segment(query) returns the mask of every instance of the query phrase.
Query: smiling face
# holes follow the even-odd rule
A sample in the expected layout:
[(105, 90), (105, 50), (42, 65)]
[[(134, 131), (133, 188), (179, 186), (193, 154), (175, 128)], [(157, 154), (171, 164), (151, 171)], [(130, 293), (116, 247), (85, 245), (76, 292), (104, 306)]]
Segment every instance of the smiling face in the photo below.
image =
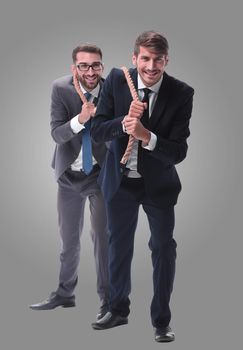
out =
[(95, 70), (91, 67), (89, 67), (87, 71), (80, 70), (77, 66), (78, 65), (82, 64), (91, 65), (99, 63), (101, 63), (101, 56), (97, 53), (82, 52), (78, 52), (76, 56), (76, 61), (75, 63), (78, 76), (82, 86), (88, 91), (92, 91), (98, 84), (102, 76), (103, 70), (103, 64), (99, 70)]
[(164, 72), (166, 66), (168, 62), (168, 55), (156, 53), (156, 52), (148, 49), (142, 46), (139, 47), (139, 51), (137, 54), (133, 54), (132, 60), (133, 64), (137, 67), (138, 72), (145, 86), (149, 87), (157, 83), (160, 79)]

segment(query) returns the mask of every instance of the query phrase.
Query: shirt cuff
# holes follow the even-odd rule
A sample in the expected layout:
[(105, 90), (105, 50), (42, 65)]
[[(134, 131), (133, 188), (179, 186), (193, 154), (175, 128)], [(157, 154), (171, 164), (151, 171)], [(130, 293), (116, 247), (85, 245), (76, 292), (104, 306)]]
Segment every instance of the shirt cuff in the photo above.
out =
[(154, 133), (150, 132), (151, 133), (151, 137), (149, 143), (146, 145), (145, 146), (143, 142), (142, 145), (142, 146), (145, 150), (146, 149), (150, 151), (153, 151), (155, 149), (157, 141), (157, 137)]
[(124, 124), (122, 122), (122, 128), (124, 133), (126, 133), (126, 129)]
[(122, 126), (122, 129), (124, 133), (127, 133), (126, 130), (125, 126), (123, 122), (123, 120), (125, 117), (125, 115), (121, 122)]
[(72, 131), (76, 134), (80, 132), (81, 130), (85, 128), (83, 124), (80, 124), (78, 120), (79, 116), (80, 115), (77, 115), (71, 119), (70, 124)]

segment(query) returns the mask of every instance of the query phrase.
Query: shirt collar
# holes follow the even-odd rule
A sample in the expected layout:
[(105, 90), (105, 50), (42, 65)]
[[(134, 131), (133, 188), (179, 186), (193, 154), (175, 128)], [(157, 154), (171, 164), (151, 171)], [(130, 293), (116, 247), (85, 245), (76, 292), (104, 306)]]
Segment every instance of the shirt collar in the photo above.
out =
[[(160, 87), (162, 83), (163, 77), (163, 75), (162, 75), (159, 81), (155, 84), (149, 87), (150, 90), (157, 94), (158, 94)], [(138, 84), (138, 90), (145, 88), (146, 88), (148, 87), (144, 85), (143, 81), (142, 81), (140, 76), (138, 72), (138, 80), (137, 78)]]
[[(91, 96), (98, 98), (100, 88), (100, 84), (99, 84), (91, 91), (88, 92), (91, 94), (93, 95)], [(87, 92), (83, 87), (79, 81), (80, 87), (82, 92), (85, 93)]]

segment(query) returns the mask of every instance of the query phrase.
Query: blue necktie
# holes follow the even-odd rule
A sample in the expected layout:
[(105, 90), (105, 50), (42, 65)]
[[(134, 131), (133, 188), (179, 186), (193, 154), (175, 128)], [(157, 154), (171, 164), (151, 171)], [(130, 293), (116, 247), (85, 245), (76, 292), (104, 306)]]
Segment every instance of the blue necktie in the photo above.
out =
[[(92, 153), (92, 147), (90, 135), (91, 119), (90, 119), (84, 124), (85, 128), (82, 131), (82, 169), (86, 175), (89, 175), (91, 172), (93, 168)], [(88, 101), (89, 101), (92, 95), (88, 92), (86, 92), (85, 95)]]

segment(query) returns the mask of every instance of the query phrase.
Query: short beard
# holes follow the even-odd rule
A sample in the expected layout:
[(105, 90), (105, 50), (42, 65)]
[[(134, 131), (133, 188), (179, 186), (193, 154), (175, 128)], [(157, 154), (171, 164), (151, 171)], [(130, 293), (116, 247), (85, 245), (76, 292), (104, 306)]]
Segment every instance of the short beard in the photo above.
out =
[(101, 79), (101, 76), (99, 76), (95, 79), (98, 79), (96, 80), (96, 84), (95, 86), (91, 85), (93, 86), (88, 86), (86, 83), (85, 79), (80, 77), (79, 75), (78, 77), (79, 81), (84, 88), (87, 89), (92, 89), (92, 90), (96, 88), (99, 83)]

